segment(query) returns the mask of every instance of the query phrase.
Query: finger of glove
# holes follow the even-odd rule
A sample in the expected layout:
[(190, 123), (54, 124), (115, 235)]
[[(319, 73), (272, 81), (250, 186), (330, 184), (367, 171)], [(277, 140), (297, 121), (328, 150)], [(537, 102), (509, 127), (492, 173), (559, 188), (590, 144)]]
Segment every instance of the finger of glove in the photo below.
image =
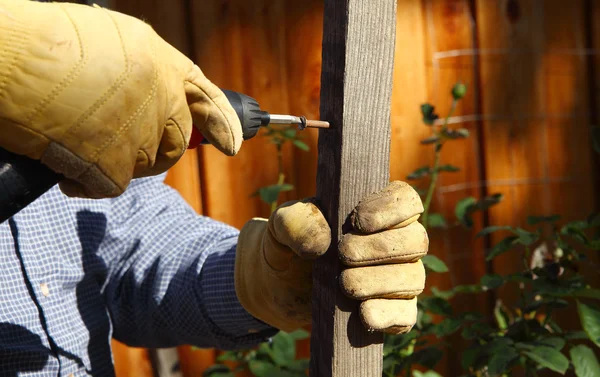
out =
[(204, 76), (199, 67), (194, 65), (188, 75), (184, 84), (187, 100), (194, 124), (208, 141), (223, 153), (229, 156), (235, 155), (241, 147), (243, 136), (241, 123), (235, 111), (226, 97), (222, 90), (213, 84)]
[(406, 333), (410, 331), (416, 322), (417, 318), (417, 297), (408, 300), (402, 299), (373, 299), (362, 302), (359, 310), (361, 319), (365, 327), (369, 330), (383, 332), (396, 335)]
[(394, 181), (381, 191), (369, 195), (360, 202), (353, 211), (351, 218), (354, 229), (362, 233), (372, 233), (393, 227), (399, 227), (408, 225), (417, 220), (419, 216), (423, 211), (423, 207), (422, 202), (418, 194), (409, 184), (399, 181)]
[[(183, 94), (181, 94), (182, 100), (175, 102), (179, 107), (172, 110), (174, 114), (166, 123), (163, 130), (157, 150), (153, 149), (143, 149), (138, 154), (138, 162), (136, 166), (135, 178), (146, 176), (156, 175), (166, 171), (174, 165), (181, 157), (187, 149), (188, 141), (190, 138), (192, 126), (192, 119)], [(155, 153), (154, 162), (150, 165), (146, 160), (150, 153)]]
[[(269, 220), (269, 230), (275, 239), (280, 243), (288, 247), (296, 254), (304, 259), (313, 259), (325, 253), (329, 247), (331, 242), (331, 230), (321, 211), (309, 200), (303, 201), (293, 201), (286, 203), (279, 207), (271, 216)], [(274, 252), (278, 252), (279, 249), (273, 248)]]
[(427, 254), (429, 243), (428, 235), (424, 227), (419, 222), (414, 222), (407, 226), (402, 228), (392, 229), (372, 234), (364, 234), (350, 233), (343, 235), (342, 239), (339, 246), (339, 255), (342, 262), (348, 266), (362, 266), (378, 264), (401, 263), (414, 262)]
[(425, 283), (425, 270), (421, 260), (413, 263), (350, 268), (343, 271), (340, 276), (340, 283), (342, 290), (348, 297), (359, 300), (364, 300), (374, 298), (411, 298), (416, 296), (423, 291)]

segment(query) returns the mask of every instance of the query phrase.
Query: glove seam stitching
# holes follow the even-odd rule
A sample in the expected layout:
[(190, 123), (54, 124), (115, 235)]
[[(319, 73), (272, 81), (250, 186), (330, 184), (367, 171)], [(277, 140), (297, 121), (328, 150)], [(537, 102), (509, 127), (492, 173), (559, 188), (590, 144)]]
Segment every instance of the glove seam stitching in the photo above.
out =
[(125, 46), (120, 28), (119, 28), (117, 23), (109, 12), (102, 8), (102, 9), (107, 15), (113, 24), (118, 34), (122, 49), (124, 60), (125, 58), (125, 68), (117, 78), (111, 87), (104, 92), (100, 98), (81, 115), (67, 131), (64, 135), (71, 135), (81, 127), (87, 119), (88, 119), (104, 105), (124, 84), (127, 80), (131, 66), (130, 59)]
[[(395, 259), (401, 257), (399, 256), (392, 256), (388, 257), (384, 257), (367, 259), (357, 260), (352, 260), (345, 258), (343, 258), (345, 263), (357, 261), (356, 262), (358, 263), (363, 262), (374, 262), (378, 261)], [(405, 257), (409, 257), (419, 255), (425, 255), (428, 253), (426, 252), (416, 252), (418, 253), (404, 254), (400, 256)]]
[[(156, 95), (158, 84), (158, 69), (156, 59), (156, 50), (155, 41), (151, 39), (151, 44), (153, 67), (153, 82), (151, 90), (147, 97), (137, 109), (129, 118), (117, 131), (111, 138), (106, 141), (92, 154), (90, 159), (96, 164), (99, 155), (108, 148), (127, 130), (131, 127), (134, 122), (148, 106), (150, 102)], [(119, 31), (119, 36), (124, 47), (124, 45), (120, 31), (115, 22), (115, 25)]]
[(72, 18), (63, 5), (59, 5), (59, 7), (69, 20), (76, 34), (80, 49), (79, 60), (71, 69), (67, 75), (63, 78), (61, 82), (54, 86), (50, 93), (38, 103), (36, 107), (34, 107), (26, 118), (24, 123), (30, 124), (32, 120), (48, 107), (58, 96), (61, 93), (66, 89), (81, 72), (83, 68), (87, 63), (89, 57), (81, 34), (77, 26)]
[[(25, 45), (25, 41), (29, 41), (29, 32), (30, 30), (27, 25), (17, 20), (16, 23), (20, 24), (19, 26), (23, 27), (19, 30), (12, 30), (12, 33), (8, 36), (9, 42), (11, 37), (14, 42), (14, 52), (7, 48), (2, 50), (9, 52), (5, 56), (11, 58), (11, 52), (13, 53), (12, 60), (9, 64), (7, 68), (5, 73), (0, 74), (0, 97), (6, 92), (7, 85), (9, 81), (11, 75), (10, 74), (21, 60), (23, 56), (19, 52), (23, 47)], [(24, 33), (27, 37), (22, 37)], [(19, 34), (20, 30), (23, 34)]]
[[(355, 300), (360, 301), (364, 301), (374, 299), (379, 299), (402, 300), (411, 300), (418, 295), (424, 290), (420, 289), (417, 289), (419, 290), (402, 291), (386, 294), (374, 294), (366, 296), (362, 296), (358, 297), (349, 295), (349, 297)], [(397, 297), (396, 293), (404, 293), (412, 296), (408, 297)]]

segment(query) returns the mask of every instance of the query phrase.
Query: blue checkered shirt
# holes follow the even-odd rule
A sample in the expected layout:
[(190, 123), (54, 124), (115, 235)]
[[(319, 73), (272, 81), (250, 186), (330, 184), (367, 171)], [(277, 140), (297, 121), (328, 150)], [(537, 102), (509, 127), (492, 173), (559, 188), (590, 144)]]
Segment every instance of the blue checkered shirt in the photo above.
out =
[(184, 344), (225, 349), (253, 346), (273, 335), (276, 331), (249, 315), (238, 302), (234, 288), (234, 260), (238, 231), (224, 224), (196, 214), (175, 191), (163, 183), (164, 176), (134, 180), (123, 195), (114, 199), (92, 200), (67, 198), (55, 187), (0, 227), (0, 376), (114, 376), (110, 344), (111, 337), (132, 346), (153, 348), (170, 347)]

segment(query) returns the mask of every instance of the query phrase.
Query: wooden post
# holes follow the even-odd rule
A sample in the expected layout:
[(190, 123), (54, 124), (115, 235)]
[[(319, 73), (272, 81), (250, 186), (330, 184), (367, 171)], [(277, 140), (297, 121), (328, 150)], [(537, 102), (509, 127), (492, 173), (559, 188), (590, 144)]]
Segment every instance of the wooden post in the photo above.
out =
[(396, 0), (325, 0), (321, 94), (321, 118), (332, 123), (332, 129), (320, 131), (318, 149), (317, 198), (333, 231), (331, 249), (315, 263), (313, 274), (313, 316), (310, 376), (315, 377), (382, 377), (382, 334), (367, 332), (358, 316), (358, 303), (343, 296), (339, 287), (338, 278), (342, 268), (337, 255), (337, 244), (348, 215), (361, 198), (386, 186), (389, 182), (390, 128), (390, 108), (395, 40)]

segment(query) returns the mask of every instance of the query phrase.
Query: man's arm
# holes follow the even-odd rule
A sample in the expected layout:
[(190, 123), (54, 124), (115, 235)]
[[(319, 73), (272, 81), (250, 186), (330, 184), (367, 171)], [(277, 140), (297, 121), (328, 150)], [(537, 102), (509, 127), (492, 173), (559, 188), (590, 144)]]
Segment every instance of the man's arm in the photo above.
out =
[(162, 177), (133, 181), (131, 187), (120, 197), (113, 199), (101, 252), (108, 265), (108, 276), (103, 289), (114, 327), (114, 337), (129, 345), (156, 348), (186, 344), (223, 349), (241, 348), (257, 344), (275, 334), (276, 330), (254, 318), (239, 304), (234, 288), (234, 265), (238, 231), (224, 224), (196, 214), (175, 191), (162, 183)]

